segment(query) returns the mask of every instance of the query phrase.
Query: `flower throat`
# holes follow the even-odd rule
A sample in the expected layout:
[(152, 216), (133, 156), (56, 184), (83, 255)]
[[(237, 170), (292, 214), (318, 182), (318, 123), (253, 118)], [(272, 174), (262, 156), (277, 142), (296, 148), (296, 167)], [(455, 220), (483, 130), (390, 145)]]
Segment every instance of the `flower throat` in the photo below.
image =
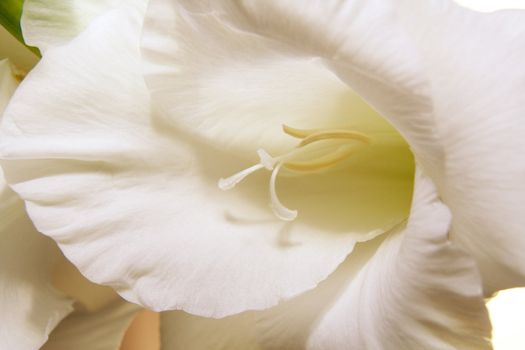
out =
[(263, 149), (257, 151), (260, 162), (227, 178), (221, 178), (218, 182), (218, 187), (224, 191), (232, 189), (247, 176), (263, 168), (272, 171), (269, 184), (270, 200), (270, 206), (275, 215), (280, 219), (286, 221), (293, 221), (297, 216), (298, 212), (283, 205), (276, 194), (276, 178), (282, 167), (296, 173), (306, 173), (322, 171), (340, 164), (356, 152), (357, 144), (370, 144), (370, 137), (365, 134), (347, 128), (333, 129), (298, 129), (283, 125), (284, 133), (301, 140), (296, 147), (289, 152), (274, 158)]

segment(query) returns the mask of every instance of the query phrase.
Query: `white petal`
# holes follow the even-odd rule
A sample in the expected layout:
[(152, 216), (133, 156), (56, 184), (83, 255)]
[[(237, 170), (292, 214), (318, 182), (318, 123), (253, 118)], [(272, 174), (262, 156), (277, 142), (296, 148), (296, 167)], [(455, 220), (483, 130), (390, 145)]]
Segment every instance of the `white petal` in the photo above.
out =
[[(12, 349), (29, 350), (39, 348), (46, 340), (48, 335), (58, 322), (72, 310), (72, 301), (66, 298), (51, 286), (51, 273), (55, 262), (61, 255), (53, 241), (39, 234), (26, 214), (23, 203), (6, 185), (0, 168), (0, 325), (0, 349)], [(0, 116), (10, 96), (18, 84), (12, 73), (8, 61), (4, 60), (0, 62)]]
[(386, 240), (378, 239), (360, 244), (339, 269), (315, 289), (269, 310), (261, 312), (249, 312), (217, 320), (201, 318), (180, 312), (170, 312), (162, 314), (162, 337), (164, 348), (201, 349), (354, 349), (429, 349), (490, 349), (490, 324), (484, 304), (479, 276), (474, 261), (446, 239), (451, 216), (445, 206), (437, 201), (432, 183), (420, 177), (411, 218), (406, 227), (399, 232), (392, 232)]
[(0, 322), (2, 326), (0, 330), (0, 349), (12, 349), (29, 350), (38, 348), (47, 340), (47, 336), (52, 330), (72, 309), (72, 301), (61, 294), (51, 285), (51, 274), (54, 263), (61, 256), (54, 242), (38, 233), (25, 213), (22, 201), (18, 199), (14, 193), (4, 188), (1, 196), (0, 221)]
[(427, 65), (426, 74), (431, 81), (436, 125), (436, 134), (440, 136), (447, 155), (442, 180), (435, 176), (441, 196), (450, 208), (454, 216), (451, 238), (476, 258), (481, 271), (486, 293), (490, 294), (496, 290), (525, 285), (525, 237), (523, 233), (525, 204), (525, 138), (524, 100), (525, 68), (525, 11), (504, 11), (488, 14), (471, 12), (446, 1), (437, 1), (413, 6), (412, 2), (405, 2), (406, 13), (405, 20)]
[[(245, 310), (266, 308), (315, 286), (335, 269), (352, 250), (355, 242), (370, 239), (390, 228), (406, 216), (411, 185), (410, 174), (399, 174), (398, 158), (380, 155), (395, 176), (384, 179), (381, 170), (367, 177), (370, 172), (339, 172), (339, 181), (328, 175), (279, 180), (280, 199), (301, 210), (303, 215), (290, 225), (276, 219), (268, 207), (267, 177), (255, 177), (233, 194), (220, 191), (216, 184), (220, 177), (233, 173), (247, 164), (231, 154), (215, 149), (168, 125), (150, 112), (147, 90), (140, 72), (138, 41), (141, 18), (126, 11), (115, 10), (93, 21), (90, 27), (67, 45), (49, 50), (40, 63), (25, 80), (7, 113), (0, 140), (0, 148), (10, 184), (26, 201), (28, 210), (40, 231), (56, 240), (65, 254), (90, 280), (114, 287), (125, 298), (156, 310), (179, 309), (206, 316), (221, 316)], [(401, 158), (410, 165), (410, 154), (401, 151)], [(357, 195), (364, 201), (352, 200)]]
[(70, 1), (56, 0), (25, 0), (21, 21), (21, 25), (24, 38), (27, 45), (37, 47), (44, 52), (48, 48), (66, 43), (77, 35), (88, 26), (91, 21), (103, 13), (119, 7), (126, 6), (142, 9), (145, 7), (146, 0), (74, 0)]
[(136, 305), (119, 300), (105, 308), (93, 313), (75, 312), (71, 314), (61, 322), (59, 326), (52, 332), (47, 343), (42, 348), (42, 350), (68, 350), (72, 349), (85, 350), (97, 349), (98, 350), (119, 350), (123, 337), (133, 318), (141, 308)]

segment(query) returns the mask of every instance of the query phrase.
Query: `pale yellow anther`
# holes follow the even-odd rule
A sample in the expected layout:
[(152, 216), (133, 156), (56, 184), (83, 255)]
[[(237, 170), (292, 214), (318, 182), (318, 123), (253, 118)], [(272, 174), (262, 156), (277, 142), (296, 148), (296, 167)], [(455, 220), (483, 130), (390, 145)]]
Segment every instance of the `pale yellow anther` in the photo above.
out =
[(331, 153), (325, 155), (316, 159), (307, 161), (292, 161), (284, 162), (283, 165), (286, 168), (293, 171), (301, 172), (316, 171), (324, 169), (329, 168), (346, 159), (350, 157), (355, 151), (351, 146), (342, 146), (337, 149)]
[(313, 134), (323, 131), (325, 129), (300, 129), (291, 127), (284, 124), (282, 126), (283, 132), (293, 137), (302, 139), (307, 137)]
[(315, 142), (324, 140), (343, 139), (349, 139), (363, 142), (364, 143), (370, 143), (370, 137), (365, 134), (355, 131), (340, 129), (327, 129), (310, 135), (302, 140), (298, 146), (298, 147), (302, 147)]

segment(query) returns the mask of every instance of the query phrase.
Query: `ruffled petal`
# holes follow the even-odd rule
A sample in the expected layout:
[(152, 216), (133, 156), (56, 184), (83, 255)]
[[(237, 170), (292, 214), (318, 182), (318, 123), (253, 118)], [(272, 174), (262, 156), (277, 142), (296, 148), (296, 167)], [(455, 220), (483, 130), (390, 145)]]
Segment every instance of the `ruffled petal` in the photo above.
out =
[(433, 99), (437, 134), (441, 140), (447, 155), (444, 165), (442, 177), (434, 177), (442, 197), (452, 211), (454, 218), (450, 238), (475, 257), (483, 277), (485, 292), (489, 295), (496, 290), (525, 285), (525, 237), (523, 233), (525, 204), (525, 138), (524, 100), (525, 72), (525, 11), (502, 11), (488, 14), (469, 11), (446, 1), (422, 2), (415, 6), (407, 0), (403, 19), (415, 40), (426, 66), (425, 73), (432, 82), (431, 94)]
[(446, 239), (451, 217), (447, 208), (437, 200), (434, 185), (422, 176), (418, 180), (411, 217), (405, 228), (391, 232), (387, 238), (361, 243), (337, 271), (315, 289), (272, 309), (261, 312), (249, 312), (217, 320), (201, 318), (180, 312), (169, 312), (162, 315), (162, 339), (165, 348), (204, 349), (373, 349), (451, 349), (490, 349), (490, 323), (484, 303), (479, 275), (474, 261)]
[(52, 332), (47, 343), (42, 348), (42, 350), (68, 350), (72, 349), (85, 350), (97, 349), (98, 350), (119, 350), (125, 333), (133, 318), (140, 309), (137, 305), (131, 304), (121, 300), (118, 300), (107, 307), (93, 313), (79, 312), (75, 312), (71, 314), (61, 322), (59, 326)]
[[(0, 305), (0, 349), (11, 349), (30, 350), (38, 348), (46, 341), (49, 333), (72, 309), (72, 301), (66, 298), (51, 285), (51, 275), (55, 262), (60, 258), (60, 253), (54, 242), (38, 233), (25, 212), (23, 202), (5, 184), (2, 171), (0, 171)], [(8, 60), (2, 60), (0, 64), (0, 116), (10, 96), (18, 84), (11, 71)]]
[[(125, 10), (115, 10), (94, 20), (89, 28), (65, 46), (49, 49), (39, 65), (28, 75), (7, 112), (0, 141), (0, 149), (9, 183), (25, 200), (29, 212), (40, 231), (56, 240), (67, 257), (92, 281), (112, 286), (125, 298), (155, 310), (180, 309), (206, 316), (223, 316), (245, 310), (266, 308), (314, 287), (334, 270), (352, 250), (356, 241), (371, 239), (399, 222), (406, 214), (409, 203), (395, 201), (399, 197), (409, 199), (412, 179), (398, 176), (384, 181), (380, 173), (359, 182), (312, 178), (279, 180), (278, 187), (288, 181), (281, 198), (293, 198), (306, 214), (292, 223), (285, 223), (275, 218), (268, 209), (267, 177), (257, 177), (234, 193), (224, 193), (217, 188), (217, 179), (242, 168), (246, 163), (229, 153), (212, 148), (151, 114), (147, 91), (140, 73), (138, 41), (142, 15)], [(370, 195), (361, 202), (350, 201), (352, 195), (368, 190)], [(364, 173), (341, 174), (340, 178), (357, 179)], [(344, 193), (332, 203), (327, 193)], [(357, 223), (348, 227), (348, 219)]]
[(68, 42), (86, 28), (92, 20), (96, 18), (103, 13), (122, 6), (128, 6), (131, 8), (144, 9), (147, 2), (146, 0), (75, 0), (71, 1), (53, 0), (25, 0), (21, 21), (21, 25), (24, 38), (27, 45), (38, 47), (42, 51), (54, 46), (61, 45)]

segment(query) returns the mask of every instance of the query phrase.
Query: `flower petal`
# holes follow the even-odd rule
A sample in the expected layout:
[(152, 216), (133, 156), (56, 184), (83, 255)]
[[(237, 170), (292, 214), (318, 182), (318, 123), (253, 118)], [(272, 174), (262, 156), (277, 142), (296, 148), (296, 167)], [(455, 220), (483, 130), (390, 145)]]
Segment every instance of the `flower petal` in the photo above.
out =
[(60, 45), (68, 42), (86, 28), (92, 20), (105, 12), (125, 5), (139, 9), (145, 7), (146, 0), (75, 0), (71, 1), (51, 0), (25, 0), (24, 4), (21, 23), (24, 39), (27, 45), (38, 47), (41, 51), (45, 51), (49, 47)]
[(49, 333), (66, 315), (72, 311), (72, 301), (61, 294), (50, 283), (52, 268), (55, 262), (61, 256), (54, 242), (38, 233), (25, 213), (22, 200), (4, 186), (1, 196), (0, 218), (1, 222), (0, 231), (0, 322), (2, 326), (0, 330), (0, 348), (11, 349), (32, 349), (39, 348), (47, 339)]
[[(55, 244), (49, 239), (39, 234), (26, 214), (22, 200), (6, 186), (1, 169), (0, 170), (0, 323), (0, 349), (32, 349), (39, 348), (46, 340), (48, 335), (60, 320), (72, 311), (72, 302), (52, 287), (50, 282), (52, 269), (56, 260), (60, 257), (60, 253)], [(8, 60), (1, 60), (0, 65), (0, 116), (10, 96), (18, 84), (12, 73)]]
[(451, 216), (447, 208), (437, 200), (433, 184), (427, 179), (419, 176), (412, 213), (407, 226), (400, 231), (391, 233), (386, 240), (378, 239), (360, 244), (339, 269), (315, 289), (272, 309), (261, 312), (249, 312), (217, 320), (201, 318), (180, 312), (169, 312), (162, 315), (162, 328), (163, 344), (166, 348), (203, 349), (359, 349), (490, 349), (490, 323), (483, 299), (480, 280), (475, 263), (471, 258), (446, 239)]
[[(215, 146), (246, 154), (254, 154), (261, 147), (273, 154), (296, 145), (296, 140), (282, 132), (283, 124), (305, 129), (347, 126), (357, 129), (368, 126), (363, 132), (388, 130), (388, 126), (383, 119), (329, 70), (320, 58), (297, 55), (278, 42), (253, 33), (239, 30), (223, 19), (223, 14), (210, 5), (160, 0), (151, 2), (148, 8), (143, 32), (142, 53), (144, 60), (146, 82), (151, 92), (154, 108), (162, 112), (161, 116), (170, 124), (175, 125), (201, 137)], [(197, 11), (193, 6), (204, 7)]]
[(72, 349), (85, 350), (97, 349), (98, 350), (119, 350), (120, 346), (125, 333), (137, 312), (140, 311), (140, 307), (121, 300), (117, 300), (108, 307), (92, 313), (86, 312), (75, 312), (71, 314), (61, 322), (59, 326), (52, 332), (48, 341), (42, 348), (42, 350), (68, 350)]
[(454, 215), (451, 238), (463, 248), (475, 257), (482, 274), (485, 290), (488, 295), (500, 289), (525, 285), (525, 237), (523, 233), (525, 204), (525, 138), (524, 99), (525, 69), (523, 63), (525, 56), (525, 11), (502, 11), (489, 14), (466, 10), (448, 1), (422, 2), (415, 6), (407, 0), (404, 20), (418, 46), (426, 66), (426, 74), (431, 81), (437, 134), (441, 139), (447, 155), (442, 179), (435, 178), (441, 195)]
[[(28, 75), (9, 108), (2, 129), (0, 148), (8, 179), (14, 189), (25, 199), (28, 210), (40, 231), (56, 240), (67, 257), (93, 282), (113, 286), (124, 298), (156, 310), (179, 309), (206, 316), (223, 316), (245, 310), (266, 308), (316, 286), (342, 262), (358, 240), (367, 240), (385, 231), (405, 217), (409, 203), (395, 201), (399, 193), (408, 198), (411, 180), (370, 178), (368, 183), (347, 181), (338, 186), (329, 180), (303, 179), (283, 191), (283, 200), (289, 190), (308, 215), (289, 224), (276, 220), (267, 207), (267, 178), (253, 177), (251, 185), (241, 188), (233, 194), (220, 191), (215, 183), (219, 178), (245, 164), (230, 153), (215, 149), (172, 127), (150, 113), (148, 94), (141, 75), (138, 42), (141, 14), (133, 15), (126, 9), (113, 11), (96, 19), (88, 29), (65, 46), (49, 49), (39, 65)], [(329, 197), (324, 193), (339, 192), (350, 195), (369, 190), (369, 197), (361, 203), (353, 203), (342, 195), (335, 202), (320, 206)], [(354, 220), (358, 223), (349, 230), (345, 220)], [(363, 177), (363, 173), (349, 174), (348, 179)], [(314, 191), (305, 193), (304, 187), (311, 184)]]
[(396, 19), (396, 6), (386, 1), (347, 1), (343, 2), (309, 1), (307, 5), (300, 1), (247, 1), (233, 4), (227, 1), (182, 1), (154, 0), (149, 3), (143, 34), (142, 51), (145, 64), (145, 78), (152, 95), (154, 106), (164, 113), (168, 121), (225, 147), (249, 150), (264, 146), (278, 149), (291, 143), (281, 132), (281, 124), (308, 127), (351, 125), (358, 128), (381, 118), (350, 89), (349, 85), (394, 123), (411, 143), (422, 160), (431, 166), (443, 155), (432, 135), (433, 121), (425, 117), (431, 112), (431, 102), (421, 92), (428, 88), (421, 74), (419, 58), (410, 38)]

